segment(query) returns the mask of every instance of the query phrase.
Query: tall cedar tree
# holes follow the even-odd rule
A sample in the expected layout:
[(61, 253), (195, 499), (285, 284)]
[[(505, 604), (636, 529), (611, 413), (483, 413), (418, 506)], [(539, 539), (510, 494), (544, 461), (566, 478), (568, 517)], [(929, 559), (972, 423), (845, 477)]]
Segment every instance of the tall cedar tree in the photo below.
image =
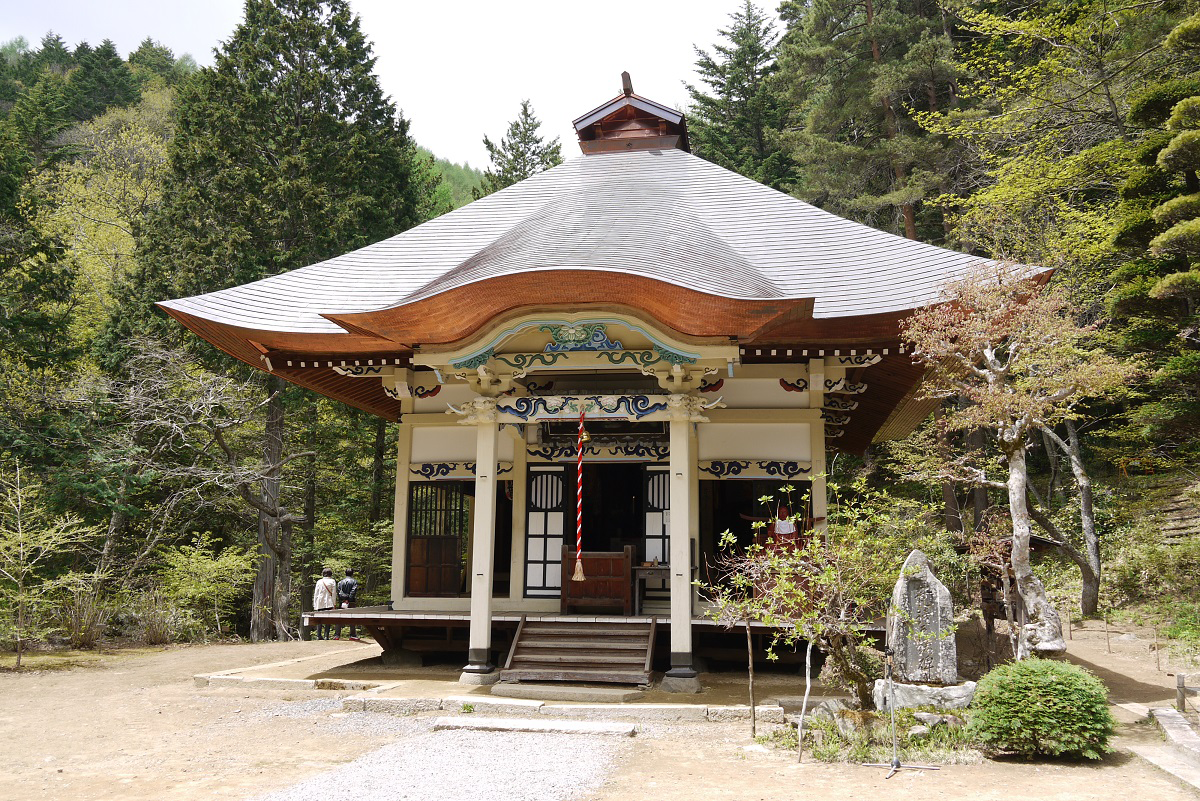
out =
[(955, 182), (952, 163), (941, 141), (925, 134), (913, 120), (911, 111), (935, 110), (957, 104), (950, 33), (938, 6), (918, 0), (818, 0), (812, 3), (785, 1), (779, 10), (787, 28), (780, 50), (780, 81), (791, 104), (795, 132), (787, 137), (790, 154), (796, 160), (802, 196), (831, 211), (913, 239), (938, 240), (946, 234), (941, 212), (922, 201), (952, 191)]
[(105, 39), (98, 48), (79, 58), (79, 65), (70, 77), (71, 113), (74, 119), (81, 121), (89, 120), (103, 113), (107, 108), (128, 106), (139, 98), (138, 86), (133, 74), (117, 52), (115, 45), (111, 40)]
[[(249, 282), (319, 261), (401, 232), (419, 221), (436, 179), (418, 156), (406, 122), (380, 88), (370, 48), (346, 0), (247, 0), (244, 21), (216, 56), (216, 63), (183, 85), (179, 95), (177, 132), (170, 149), (171, 168), (161, 209), (143, 228), (141, 267), (108, 335), (111, 343), (127, 332), (145, 328), (152, 301), (204, 292)], [(268, 405), (264, 435), (263, 478), (258, 496), (243, 499), (258, 511), (261, 564), (254, 584), (251, 639), (287, 636), (291, 589), (292, 525), (303, 518), (289, 511), (282, 495), (285, 429), (282, 379), (267, 379)]]
[(747, 0), (743, 7), (730, 15), (730, 28), (718, 32), (725, 42), (714, 44), (711, 53), (696, 47), (698, 73), (707, 90), (686, 84), (692, 105), (689, 110), (689, 138), (692, 151), (700, 157), (777, 189), (785, 189), (793, 180), (793, 164), (779, 144), (777, 137), (786, 124), (788, 108), (776, 94), (773, 77), (777, 70), (776, 54), (778, 37), (772, 23), (761, 10)]
[(494, 143), (485, 135), (483, 141), (491, 160), (491, 168), (485, 171), (480, 187), (473, 192), (475, 199), (479, 199), (562, 163), (561, 147), (558, 137), (547, 143), (539, 133), (541, 123), (533, 113), (529, 100), (522, 100), (518, 118), (512, 122), (498, 145)]

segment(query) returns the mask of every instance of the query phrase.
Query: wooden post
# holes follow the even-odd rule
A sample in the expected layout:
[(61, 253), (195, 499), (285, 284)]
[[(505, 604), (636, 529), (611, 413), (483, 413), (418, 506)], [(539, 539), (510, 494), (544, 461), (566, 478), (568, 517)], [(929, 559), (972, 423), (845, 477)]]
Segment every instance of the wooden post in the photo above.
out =
[(1073, 635), (1071, 625), (1071, 615), (1070, 606), (1065, 609), (1066, 624), (1068, 640), (1073, 639)]
[(1177, 681), (1176, 694), (1176, 708), (1181, 713), (1186, 713), (1186, 702), (1187, 688), (1186, 683), (1187, 675), (1182, 673), (1177, 673), (1176, 677)]
[(1156, 623), (1153, 630), (1154, 648), (1156, 660), (1156, 671), (1161, 671), (1160, 657), (1158, 641), (1158, 627)]
[(1107, 612), (1105, 612), (1103, 616), (1104, 624), (1104, 629), (1106, 641), (1106, 652), (1111, 654), (1111, 644)]

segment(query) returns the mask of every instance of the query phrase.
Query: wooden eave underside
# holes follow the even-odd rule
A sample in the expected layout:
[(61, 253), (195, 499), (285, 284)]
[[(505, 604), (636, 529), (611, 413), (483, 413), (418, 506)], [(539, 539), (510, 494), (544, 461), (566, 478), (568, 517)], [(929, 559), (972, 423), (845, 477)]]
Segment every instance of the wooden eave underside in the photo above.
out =
[[(507, 276), (459, 288), (406, 306), (363, 315), (329, 316), (351, 330), (340, 335), (252, 330), (213, 322), (168, 308), (163, 310), (201, 338), (252, 367), (271, 371), (293, 383), (389, 420), (399, 420), (402, 404), (384, 393), (381, 381), (341, 376), (329, 366), (363, 364), (406, 365), (414, 350), (408, 342), (443, 347), (460, 342), (510, 314), (532, 308), (529, 299), (537, 298), (536, 309), (629, 309), (689, 337), (730, 337), (744, 348), (791, 349), (795, 356), (745, 356), (745, 362), (806, 362), (801, 349), (822, 349), (831, 355), (835, 348), (888, 349), (892, 352), (881, 364), (853, 373), (851, 381), (867, 381), (868, 391), (854, 398), (859, 402), (843, 437), (830, 443), (833, 448), (856, 453), (864, 451), (917, 385), (923, 371), (899, 352), (898, 325), (903, 314), (895, 313), (814, 321), (809, 301), (733, 301), (636, 276), (604, 274), (589, 270)], [(893, 434), (910, 421), (897, 419), (888, 424)]]

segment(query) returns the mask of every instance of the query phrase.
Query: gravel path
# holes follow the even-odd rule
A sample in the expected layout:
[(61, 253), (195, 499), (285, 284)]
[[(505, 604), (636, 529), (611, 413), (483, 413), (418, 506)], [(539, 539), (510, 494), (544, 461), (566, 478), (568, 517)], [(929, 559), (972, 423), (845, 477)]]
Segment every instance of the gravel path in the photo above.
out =
[(431, 719), (414, 720), (404, 719), (415, 731), (395, 743), (365, 755), (348, 764), (261, 797), (257, 801), (310, 801), (314, 798), (337, 797), (393, 801), (437, 799), (441, 801), (478, 801), (481, 797), (513, 801), (564, 801), (585, 795), (601, 785), (623, 753), (632, 746), (627, 738), (531, 733), (504, 733), (430, 730)]

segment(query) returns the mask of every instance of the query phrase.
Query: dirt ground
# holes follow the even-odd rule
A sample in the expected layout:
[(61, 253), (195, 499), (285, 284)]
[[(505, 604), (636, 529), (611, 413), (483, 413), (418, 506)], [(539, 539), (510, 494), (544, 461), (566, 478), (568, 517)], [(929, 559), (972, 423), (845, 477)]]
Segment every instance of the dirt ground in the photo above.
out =
[[(0, 799), (245, 799), (323, 772), (387, 744), (394, 738), (387, 730), (350, 726), (335, 705), (314, 700), (335, 697), (337, 693), (194, 687), (192, 675), (307, 656), (327, 655), (314, 664), (339, 661), (332, 652), (358, 647), (366, 658), (378, 652), (375, 645), (341, 642), (189, 647), (99, 657), (88, 667), (65, 670), (0, 674), (0, 752), (6, 757)], [(1200, 799), (1199, 793), (1124, 750), (1129, 743), (1158, 738), (1151, 726), (1123, 723), (1115, 754), (1097, 764), (995, 760), (973, 765), (947, 766), (936, 772), (907, 771), (885, 782), (883, 769), (794, 762), (794, 754), (752, 744), (746, 723), (654, 726), (633, 742), (605, 783), (588, 798), (597, 801), (654, 797), (666, 801), (690, 799), (793, 799), (799, 797), (929, 799), (1087, 799), (1091, 798)], [(1155, 665), (1148, 638), (1118, 640), (1131, 629), (1112, 630), (1112, 655), (1106, 652), (1103, 632), (1093, 623), (1074, 631), (1069, 658), (1092, 669), (1108, 684), (1113, 701), (1156, 705), (1173, 699), (1174, 677)], [(311, 715), (279, 714), (282, 702), (313, 700)], [(1117, 709), (1119, 720), (1133, 717)]]

